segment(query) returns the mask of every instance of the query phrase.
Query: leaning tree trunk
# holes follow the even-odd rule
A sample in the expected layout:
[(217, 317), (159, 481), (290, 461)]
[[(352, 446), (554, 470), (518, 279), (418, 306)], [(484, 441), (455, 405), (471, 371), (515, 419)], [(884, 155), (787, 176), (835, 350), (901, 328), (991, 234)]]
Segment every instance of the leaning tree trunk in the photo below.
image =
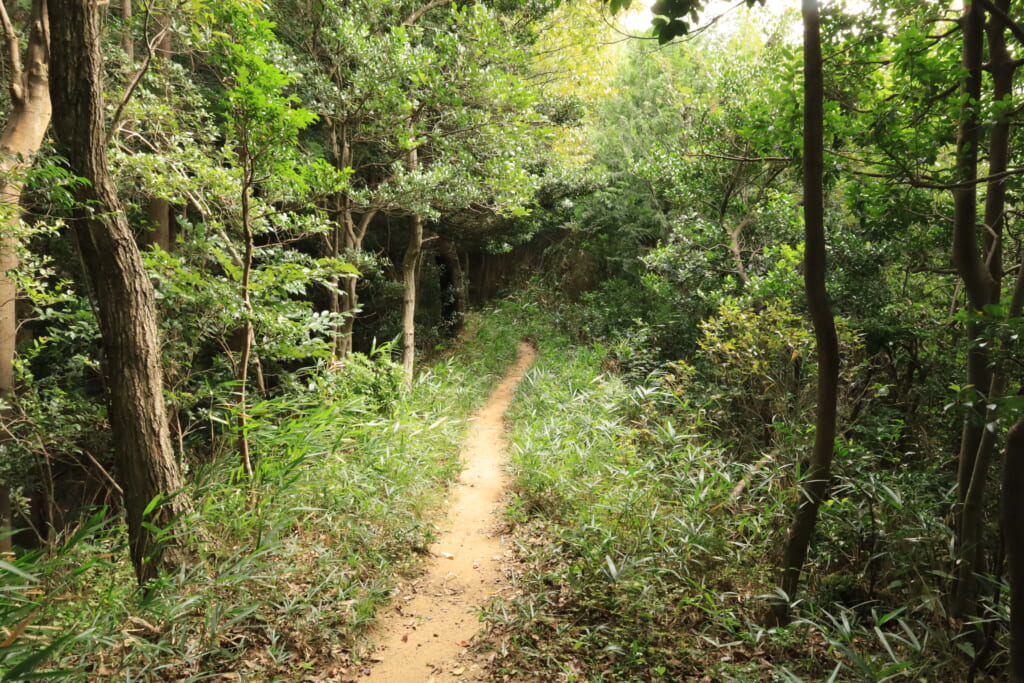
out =
[[(18, 266), (16, 228), (20, 220), (20, 202), (22, 190), (21, 174), (31, 163), (33, 155), (40, 148), (50, 121), (51, 111), (48, 76), (49, 34), (46, 0), (34, 0), (31, 10), (28, 43), (23, 62), (19, 40), (4, 8), (0, 5), (11, 72), (10, 92), (11, 112), (0, 139), (0, 192), (3, 211), (0, 224), (8, 226), (0, 238), (0, 399), (8, 399), (14, 387), (13, 365), (17, 332), (16, 285), (8, 273)], [(0, 484), (0, 553), (11, 551), (11, 507), (9, 487)]]
[[(130, 555), (140, 583), (155, 576), (160, 567), (172, 567), (184, 560), (184, 550), (176, 537), (158, 539), (155, 529), (166, 528), (175, 517), (187, 510), (187, 499), (180, 493), (184, 483), (172, 450), (163, 395), (154, 293), (129, 225), (122, 210), (108, 169), (105, 142), (100, 18), (102, 7), (91, 0), (49, 0), (51, 35), (51, 94), (57, 117), (53, 120), (56, 137), (73, 173), (88, 180), (76, 189), (75, 231), (81, 253), (98, 305), (98, 316), (105, 354), (113, 444), (128, 526)], [(158, 496), (163, 500), (147, 513), (147, 509)]]
[[(826, 495), (834, 449), (836, 429), (839, 353), (837, 334), (826, 287), (827, 262), (824, 223), (823, 163), (823, 67), (820, 34), (820, 14), (817, 0), (803, 0), (805, 93), (803, 179), (805, 232), (804, 280), (809, 312), (814, 327), (818, 360), (817, 404), (814, 442), (808, 472), (799, 484), (798, 504), (790, 530), (784, 556), (781, 588), (790, 601), (796, 593), (820, 506)], [(781, 602), (774, 607), (770, 620), (776, 623), (786, 623), (789, 618), (788, 602)]]

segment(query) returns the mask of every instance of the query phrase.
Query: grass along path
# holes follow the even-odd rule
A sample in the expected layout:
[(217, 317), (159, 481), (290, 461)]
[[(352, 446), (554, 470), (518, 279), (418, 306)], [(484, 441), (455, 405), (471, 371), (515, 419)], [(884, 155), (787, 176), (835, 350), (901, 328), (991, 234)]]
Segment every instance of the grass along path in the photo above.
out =
[(505, 471), (504, 414), (511, 402), (515, 388), (534, 359), (535, 353), (528, 343), (520, 343), (517, 361), (475, 417), (462, 454), (465, 466), (457, 486), (453, 489), (448, 513), (441, 534), (429, 550), (433, 557), (424, 576), (400, 584), (392, 605), (379, 621), (380, 644), (370, 676), (372, 681), (395, 682), (487, 680), (483, 667), (469, 660), (466, 649), (479, 630), (478, 608), (507, 587), (502, 570), (502, 560), (506, 550), (495, 531), (501, 520), (498, 505), (507, 484)]

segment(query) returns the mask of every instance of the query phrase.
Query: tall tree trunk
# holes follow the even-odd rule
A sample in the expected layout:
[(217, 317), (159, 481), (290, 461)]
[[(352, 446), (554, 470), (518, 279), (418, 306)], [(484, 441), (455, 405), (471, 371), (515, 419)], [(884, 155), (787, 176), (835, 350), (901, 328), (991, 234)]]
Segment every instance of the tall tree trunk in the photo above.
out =
[(11, 535), (13, 533), (11, 493), (9, 486), (0, 486), (0, 558), (13, 551), (13, 547)]
[[(51, 39), (51, 94), (55, 111), (54, 130), (73, 173), (88, 180), (76, 189), (75, 233), (98, 306), (98, 317), (106, 358), (113, 443), (119, 481), (123, 490), (131, 558), (140, 583), (154, 577), (161, 567), (172, 568), (185, 560), (185, 549), (177, 536), (158, 540), (153, 528), (164, 528), (189, 507), (182, 492), (183, 480), (172, 450), (163, 393), (153, 289), (110, 177), (105, 146), (100, 14), (103, 8), (91, 0), (49, 0)], [(162, 503), (146, 511), (158, 496)]]
[[(347, 292), (342, 289), (344, 283), (340, 277), (336, 275), (329, 280), (329, 310), (332, 315), (340, 316), (343, 310), (342, 305), (342, 298), (348, 300)], [(345, 321), (343, 320), (334, 324), (332, 347), (332, 355), (336, 361), (347, 357), (351, 352), (351, 339), (343, 340)], [(343, 251), (341, 246), (343, 227), (339, 224), (342, 220), (343, 209), (339, 208), (336, 214), (334, 226), (326, 239), (327, 243), (327, 256), (336, 257)]]
[(143, 239), (144, 243), (158, 246), (162, 251), (170, 253), (173, 243), (172, 230), (172, 216), (170, 203), (165, 199), (157, 197), (150, 197), (146, 203), (147, 224)]
[[(165, 252), (171, 252), (174, 244), (174, 223), (171, 203), (166, 199), (158, 197), (150, 197), (147, 201), (146, 211), (147, 215), (147, 228), (144, 234), (144, 241), (149, 244), (155, 245)], [(162, 16), (156, 20), (156, 30), (160, 34), (160, 38), (153, 48), (153, 58), (154, 66), (158, 67), (172, 55), (173, 41), (170, 17)]]
[[(1013, 683), (1024, 683), (1024, 498), (1020, 494), (1024, 487), (1024, 417), (1020, 417), (1009, 431), (1005, 446), (1001, 503), (1001, 526), (1008, 566), (1008, 580), (1010, 591), (1010, 609), (1009, 680)], [(989, 34), (990, 58), (992, 63), (994, 96), (998, 99), (1010, 96), (1016, 67), (1006, 48), (1002, 21), (993, 16)], [(997, 123), (992, 132), (990, 173), (1005, 170), (1008, 166), (1010, 123), (1008, 119)], [(998, 181), (989, 184), (986, 199), (986, 221), (1001, 239), (1005, 206), (1005, 183)], [(1024, 305), (1024, 264), (1020, 264), (1013, 298), (1008, 313), (1011, 318), (1020, 316)], [(1009, 14), (1009, 0), (999, 0), (996, 6)], [(991, 268), (1001, 273), (1001, 264), (990, 258)]]
[[(402, 357), (406, 383), (411, 383), (414, 374), (415, 352), (415, 319), (419, 265), (422, 252), (423, 238), (423, 219), (419, 214), (413, 214), (409, 220), (409, 238), (402, 264), (403, 280), (405, 287), (403, 299), (402, 322), (403, 355)], [(414, 147), (409, 150), (407, 161), (408, 169), (414, 171), (419, 168), (418, 149)]]
[[(335, 327), (332, 347), (335, 360), (342, 360), (352, 352), (352, 335), (356, 305), (356, 283), (351, 279), (346, 279), (343, 283), (337, 275), (330, 281), (330, 313), (345, 316)], [(328, 257), (336, 258), (347, 249), (356, 248), (351, 201), (347, 193), (339, 192), (335, 199), (334, 227), (328, 240)], [(351, 166), (351, 149), (348, 139), (348, 128), (332, 120), (328, 123), (335, 168), (343, 170)]]
[[(353, 276), (335, 276), (331, 282), (330, 301), (331, 313), (344, 317), (335, 325), (333, 345), (335, 360), (342, 360), (352, 353), (354, 322), (358, 306), (357, 285), (357, 278)], [(338, 196), (334, 228), (329, 239), (328, 256), (337, 258), (344, 254), (350, 254), (361, 248), (361, 240), (352, 211), (352, 201), (343, 193)]]
[[(960, 488), (967, 487), (959, 499), (962, 503), (961, 525), (958, 529), (957, 577), (953, 604), (955, 613), (964, 618), (979, 614), (980, 592), (976, 575), (985, 569), (984, 519), (985, 497), (989, 464), (995, 449), (996, 430), (985, 428), (973, 458), (973, 468), (963, 476), (967, 463), (961, 462)], [(1012, 680), (1024, 681), (1024, 605), (1022, 601), (1021, 560), (1024, 549), (1016, 516), (1023, 512), (1017, 502), (1021, 474), (1019, 456), (1024, 436), (1024, 419), (1020, 419), (1008, 434), (1004, 459), (1004, 480), (1001, 501), (1003, 543), (1009, 562), (1011, 604), (1010, 647)], [(1006, 198), (1006, 186), (1003, 180), (989, 181), (986, 187), (983, 242), (984, 253), (973, 258), (981, 261), (993, 280), (990, 298), (993, 303), (999, 302), (1002, 276), (1002, 244)], [(1007, 101), (1012, 95), (1014, 77), (1017, 66), (1007, 48), (1005, 37), (1007, 26), (1004, 18), (1010, 14), (1010, 0), (995, 0), (991, 16), (984, 27), (988, 42), (988, 69), (992, 76), (992, 95), (995, 102)], [(1011, 131), (1011, 115), (1005, 114), (993, 124), (988, 147), (988, 176), (997, 177), (1009, 167)], [(995, 406), (1004, 395), (1007, 381), (1007, 368), (996, 364), (990, 372), (991, 376), (985, 406)], [(1010, 319), (1019, 318), (1024, 308), (1024, 263), (1020, 263), (1007, 314)], [(985, 639), (993, 637), (978, 624), (972, 631), (980, 659), (988, 649)], [(997, 420), (996, 408), (985, 407), (985, 425)]]
[[(336, 360), (343, 360), (353, 351), (353, 334), (359, 299), (357, 288), (360, 276), (350, 273), (334, 277), (331, 283), (330, 312), (344, 316), (334, 329), (334, 355)], [(335, 221), (335, 226), (328, 244), (328, 255), (335, 258), (342, 256), (353, 257), (362, 249), (363, 240), (377, 210), (371, 209), (365, 213), (356, 221), (351, 201), (347, 196), (342, 196), (339, 201), (339, 207)]]
[(402, 264), (403, 280), (405, 287), (403, 298), (402, 323), (403, 354), (402, 358), (406, 381), (410, 383), (413, 377), (415, 360), (415, 319), (419, 265), (422, 252), (423, 236), (423, 220), (419, 214), (414, 214), (409, 219), (409, 238)]
[(338, 361), (349, 356), (353, 350), (353, 337), (355, 318), (358, 307), (358, 294), (357, 290), (358, 278), (354, 276), (346, 276), (340, 282), (341, 295), (338, 296), (339, 302), (337, 312), (345, 316), (335, 328), (335, 357)]
[[(998, 302), (1000, 293), (999, 274), (992, 267), (1001, 263), (999, 235), (994, 232), (985, 236), (986, 256), (980, 252), (977, 233), (978, 207), (976, 184), (981, 133), (979, 103), (981, 94), (985, 30), (985, 17), (982, 8), (972, 0), (965, 0), (961, 21), (963, 77), (960, 90), (963, 101), (958, 129), (956, 167), (960, 186), (953, 191), (954, 211), (952, 258), (964, 283), (970, 310), (981, 311), (988, 305)], [(985, 332), (980, 324), (972, 321), (966, 327), (968, 342), (967, 382), (978, 395), (963, 425), (958, 459), (956, 523), (956, 573), (951, 610), (954, 616), (966, 619), (975, 614), (978, 596), (976, 573), (983, 568), (983, 506), (986, 473), (994, 441), (984, 428), (987, 404), (996, 397), (991, 395), (992, 389), (1001, 392), (1000, 380), (991, 374), (989, 349), (974, 341)], [(1005, 190), (990, 184), (985, 217), (993, 231), (1001, 227)], [(994, 146), (1002, 139), (1001, 150), (993, 148), (991, 162), (995, 166), (1005, 168), (1008, 151), (1009, 129), (994, 133), (991, 141)], [(997, 77), (997, 89), (1012, 85), (1012, 73), (1003, 70), (1002, 78)], [(997, 60), (1001, 38), (994, 44)]]
[[(1001, 500), (1001, 528), (1008, 565), (1008, 580), (1010, 591), (1010, 680), (1014, 683), (1024, 683), (1024, 498), (1019, 494), (1024, 488), (1024, 415), (1014, 423), (1007, 436), (1004, 454)], [(1013, 318), (1019, 317), (1024, 311), (1024, 263), (1020, 264), (1007, 315)], [(1001, 392), (1004, 388), (1006, 375), (1005, 371), (996, 372), (993, 382)]]
[(134, 62), (135, 56), (133, 29), (132, 25), (133, 9), (132, 0), (122, 0), (121, 8), (122, 30), (122, 48), (126, 54), (129, 66)]
[(451, 302), (445, 301), (442, 307), (443, 317), (448, 333), (454, 336), (460, 334), (464, 327), (464, 320), (467, 307), (467, 297), (462, 266), (458, 253), (454, 245), (447, 239), (439, 235), (434, 240), (439, 262), (448, 273), (448, 290), (442, 292), (442, 296), (451, 295)]
[(237, 418), (239, 454), (244, 471), (250, 478), (254, 474), (249, 447), (247, 405), (248, 370), (252, 355), (254, 310), (251, 298), (250, 285), (254, 252), (254, 239), (251, 221), (251, 189), (253, 182), (252, 160), (243, 142), (243, 175), (241, 199), (242, 223), (245, 245), (242, 267), (241, 293), (245, 318), (241, 332), (242, 336), (240, 359), (237, 368), (238, 394), (238, 413)]
[[(361, 250), (365, 236), (373, 219), (377, 215), (378, 208), (367, 208), (356, 221), (356, 211), (350, 196), (345, 191), (337, 196), (336, 205), (335, 228), (329, 244), (331, 257), (353, 256)], [(337, 361), (346, 358), (352, 351), (355, 316), (358, 311), (358, 276), (350, 274), (333, 279), (332, 286), (341, 293), (331, 292), (331, 312), (345, 316), (335, 329), (334, 351)], [(332, 123), (330, 127), (332, 148), (336, 168), (343, 170), (352, 166), (353, 158), (348, 125)]]
[[(7, 226), (0, 238), (0, 400), (9, 398), (14, 388), (13, 366), (17, 333), (16, 286), (9, 273), (18, 266), (16, 228), (20, 220), (20, 204), (22, 189), (21, 174), (31, 163), (43, 140), (50, 121), (51, 111), (48, 76), (49, 68), (49, 27), (45, 0), (33, 0), (30, 17), (29, 38), (23, 61), (18, 37), (4, 7), (0, 8), (11, 71), (9, 89), (12, 110), (0, 139), (0, 189), (0, 202), (3, 206), (2, 222)], [(11, 551), (11, 516), (10, 491), (0, 483), (0, 553)]]
[[(796, 594), (811, 538), (816, 524), (819, 507), (825, 497), (830, 476), (836, 430), (839, 353), (837, 334), (826, 286), (827, 257), (824, 223), (823, 160), (823, 66), (820, 33), (820, 14), (817, 0), (802, 0), (802, 11), (804, 30), (804, 130), (803, 185), (805, 232), (804, 281), (809, 313), (814, 327), (818, 364), (817, 404), (814, 442), (808, 471), (799, 484), (798, 503), (791, 526), (783, 562), (781, 588), (791, 601)], [(789, 619), (788, 603), (776, 604), (771, 619), (776, 623), (786, 623)]]
[(736, 267), (736, 271), (741, 283), (745, 285), (749, 284), (750, 279), (743, 260), (740, 239), (744, 228), (752, 221), (751, 217), (744, 218), (733, 228), (729, 228), (728, 209), (734, 195), (738, 192), (744, 170), (742, 163), (736, 163), (730, 178), (725, 187), (718, 209), (718, 223), (729, 239), (729, 249)]
[(1005, 447), (1003, 473), (1001, 522), (1003, 536), (1005, 540), (1008, 564), (1008, 578), (1010, 590), (1010, 611), (1009, 680), (1013, 683), (1024, 683), (1024, 496), (1020, 495), (1024, 487), (1024, 417), (1020, 417), (1010, 430)]

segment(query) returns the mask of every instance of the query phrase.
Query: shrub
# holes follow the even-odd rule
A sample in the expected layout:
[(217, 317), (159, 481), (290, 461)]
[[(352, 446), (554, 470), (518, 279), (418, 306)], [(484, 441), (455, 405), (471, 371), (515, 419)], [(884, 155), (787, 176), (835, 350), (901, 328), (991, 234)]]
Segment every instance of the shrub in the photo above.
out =
[[(716, 436), (729, 444), (738, 456), (748, 458), (766, 448), (777, 448), (788, 438), (798, 436), (805, 427), (813, 422), (817, 376), (814, 338), (808, 322), (796, 312), (788, 300), (772, 300), (758, 306), (734, 298), (726, 298), (719, 307), (717, 314), (704, 322), (698, 351), (692, 363), (675, 363), (668, 381), (680, 392), (699, 402), (706, 409), (706, 419), (716, 427)], [(842, 361), (840, 376), (844, 399), (839, 402), (849, 411), (854, 403), (854, 394), (862, 379), (862, 353), (859, 339), (842, 319), (837, 319)]]

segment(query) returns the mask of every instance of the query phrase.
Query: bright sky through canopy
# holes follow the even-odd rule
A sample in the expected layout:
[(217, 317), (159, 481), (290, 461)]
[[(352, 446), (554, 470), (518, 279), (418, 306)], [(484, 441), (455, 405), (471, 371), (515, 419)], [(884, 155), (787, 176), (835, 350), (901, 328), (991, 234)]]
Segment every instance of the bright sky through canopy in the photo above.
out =
[[(630, 10), (624, 13), (619, 24), (627, 33), (639, 35), (649, 35), (651, 26), (652, 16), (650, 7), (654, 4), (654, 0), (635, 0)], [(700, 25), (729, 11), (738, 12), (747, 10), (743, 0), (711, 0), (702, 12)], [(768, 0), (763, 7), (755, 7), (750, 11), (781, 13), (789, 10), (800, 11), (800, 0)], [(864, 0), (846, 0), (847, 11), (854, 12), (865, 6)], [(822, 5), (830, 4), (828, 0), (823, 0)]]

